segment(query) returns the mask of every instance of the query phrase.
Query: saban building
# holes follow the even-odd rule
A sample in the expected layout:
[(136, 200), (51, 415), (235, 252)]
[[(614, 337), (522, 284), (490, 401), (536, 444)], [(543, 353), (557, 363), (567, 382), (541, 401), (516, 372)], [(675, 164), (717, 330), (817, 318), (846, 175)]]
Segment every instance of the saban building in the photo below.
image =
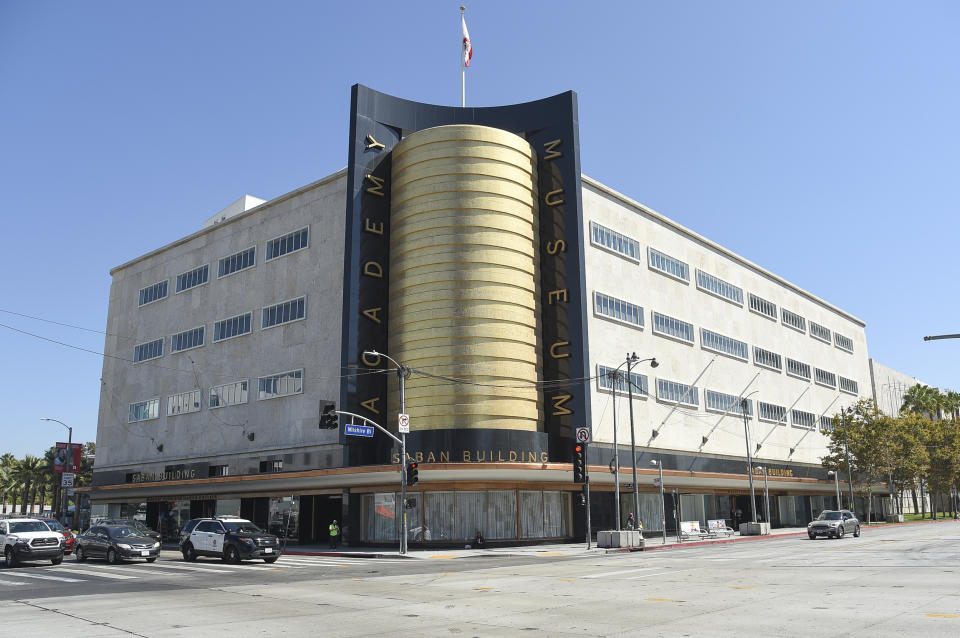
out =
[[(348, 168), (268, 202), (247, 197), (209, 220), (200, 231), (113, 269), (94, 473), (93, 514), (140, 515), (170, 536), (191, 516), (240, 513), (295, 542), (320, 542), (331, 519), (342, 520), (347, 542), (394, 542), (406, 511), (410, 541), (439, 543), (471, 540), (479, 529), (490, 540), (583, 538), (585, 511), (570, 465), (575, 431), (586, 428), (594, 529), (615, 526), (617, 480), (623, 521), (636, 510), (647, 531), (662, 529), (661, 502), (651, 461), (663, 464), (667, 513), (679, 508), (683, 520), (726, 518), (732, 524), (750, 518), (746, 452), (768, 471), (772, 524), (797, 526), (833, 503), (834, 486), (819, 463), (833, 414), (872, 392), (863, 321), (580, 173), (576, 96), (571, 92), (527, 104), (488, 108), (439, 107), (401, 100), (358, 85), (353, 87)], [(381, 433), (369, 439), (318, 427), (319, 413), (328, 402), (396, 431), (402, 401), (411, 419), (406, 456), (422, 464), (405, 508), (400, 500), (400, 448)], [(404, 397), (394, 361), (404, 366)], [(766, 516), (758, 489), (757, 518)]]

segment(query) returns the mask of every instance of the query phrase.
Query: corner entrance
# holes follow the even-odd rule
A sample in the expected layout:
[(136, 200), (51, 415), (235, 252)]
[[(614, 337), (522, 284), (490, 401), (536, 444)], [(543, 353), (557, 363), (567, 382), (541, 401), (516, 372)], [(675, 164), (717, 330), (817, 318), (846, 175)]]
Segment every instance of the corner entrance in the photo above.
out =
[(321, 544), (326, 545), (329, 541), (329, 524), (336, 519), (342, 528), (344, 523), (342, 519), (342, 495), (305, 495), (300, 497), (300, 530), (299, 543), (304, 544)]

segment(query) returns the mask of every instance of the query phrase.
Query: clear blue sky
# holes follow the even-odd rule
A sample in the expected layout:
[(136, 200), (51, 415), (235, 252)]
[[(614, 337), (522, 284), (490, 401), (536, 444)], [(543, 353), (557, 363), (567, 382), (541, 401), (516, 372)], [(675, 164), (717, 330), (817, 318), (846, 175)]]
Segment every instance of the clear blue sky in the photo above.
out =
[[(467, 20), (476, 51), (467, 79), (468, 105), (497, 105), (528, 101), (571, 89), (579, 93), (582, 168), (590, 175), (865, 320), (871, 357), (934, 385), (960, 390), (960, 341), (922, 342), (922, 335), (960, 332), (957, 293), (958, 186), (960, 178), (960, 2), (516, 2), (468, 2)], [(459, 2), (70, 1), (0, 0), (0, 267), (0, 324), (98, 352), (103, 350), (110, 268), (197, 230), (202, 221), (245, 193), (271, 199), (344, 167), (347, 160), (349, 89), (356, 82), (408, 99), (444, 104), (459, 103)], [(102, 358), (0, 327), (0, 452), (39, 454), (67, 431), (39, 417), (55, 417), (74, 427), (74, 440), (95, 440)], [(83, 330), (14, 315), (9, 310), (87, 329)]]

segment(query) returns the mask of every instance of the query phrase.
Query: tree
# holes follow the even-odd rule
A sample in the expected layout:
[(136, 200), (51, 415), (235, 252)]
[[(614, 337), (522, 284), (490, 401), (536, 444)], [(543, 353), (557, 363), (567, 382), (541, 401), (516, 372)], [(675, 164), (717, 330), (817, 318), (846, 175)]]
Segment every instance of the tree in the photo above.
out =
[(35, 493), (31, 496), (31, 489), (42, 476), (42, 465), (43, 461), (38, 457), (31, 455), (27, 455), (21, 460), (17, 461), (15, 466), (14, 473), (22, 489), (21, 509), (20, 514), (27, 514), (28, 501), (32, 512), (35, 501)]
[(824, 466), (835, 471), (846, 471), (848, 456), (851, 473), (854, 477), (854, 491), (866, 498), (867, 508), (866, 521), (868, 525), (872, 516), (872, 490), (877, 483), (888, 478), (892, 463), (891, 454), (894, 440), (895, 420), (883, 414), (871, 399), (857, 401), (853, 416), (836, 415), (828, 446), (829, 453), (823, 460)]
[(904, 412), (898, 418), (894, 419), (894, 430), (892, 440), (891, 459), (893, 483), (896, 490), (900, 494), (909, 489), (913, 493), (914, 501), (914, 512), (919, 509), (916, 497), (916, 487), (918, 477), (926, 473), (929, 462), (929, 456), (920, 439), (920, 433), (928, 430), (931, 426), (930, 420), (922, 414), (911, 412)]

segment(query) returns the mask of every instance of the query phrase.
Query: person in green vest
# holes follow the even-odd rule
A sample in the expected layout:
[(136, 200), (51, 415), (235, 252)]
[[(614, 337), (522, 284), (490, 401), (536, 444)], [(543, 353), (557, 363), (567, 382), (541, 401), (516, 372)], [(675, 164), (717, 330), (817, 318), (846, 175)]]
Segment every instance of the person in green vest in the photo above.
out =
[(337, 546), (340, 533), (340, 529), (336, 520), (333, 520), (329, 526), (329, 544), (330, 549), (335, 549)]

